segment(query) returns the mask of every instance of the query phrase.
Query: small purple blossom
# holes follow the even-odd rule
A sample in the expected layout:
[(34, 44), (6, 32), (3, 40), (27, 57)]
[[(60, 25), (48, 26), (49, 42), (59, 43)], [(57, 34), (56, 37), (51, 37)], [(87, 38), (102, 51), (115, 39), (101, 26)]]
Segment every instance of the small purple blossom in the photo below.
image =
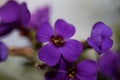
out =
[(95, 49), (95, 51), (96, 51), (100, 54), (106, 51), (112, 47), (113, 43), (112, 39), (111, 38), (113, 33), (112, 32), (111, 28), (103, 23), (101, 22), (97, 22), (93, 27), (91, 34), (91, 36), (87, 39), (89, 40), (87, 40), (89, 45)]
[(47, 65), (52, 66), (56, 65), (59, 61), (62, 55), (63, 57), (63, 58), (70, 62), (75, 61), (79, 56), (82, 51), (82, 45), (79, 41), (72, 39), (69, 38), (72, 37), (74, 35), (75, 31), (75, 29), (73, 25), (69, 24), (63, 20), (62, 19), (58, 19), (55, 24), (55, 28), (54, 31), (48, 22), (46, 22), (42, 23), (38, 30), (36, 35), (36, 39), (40, 42), (47, 42), (49, 43), (45, 45), (39, 50), (38, 55), (39, 59), (45, 62)]
[(8, 55), (8, 49), (6, 45), (2, 42), (0, 40), (0, 62), (5, 61), (7, 59)]
[(30, 28), (32, 28), (36, 30), (37, 30), (41, 23), (46, 22), (44, 21), (49, 21), (50, 17), (50, 7), (49, 6), (45, 6), (45, 7), (37, 9), (31, 16), (31, 18), (29, 24)]
[(30, 19), (30, 13), (27, 8), (26, 3), (19, 4), (15, 1), (13, 0), (9, 0), (11, 1), (8, 1), (5, 5), (0, 8), (0, 36), (6, 35), (7, 34), (13, 30), (14, 28), (18, 28), (19, 29), (24, 28), (25, 30), (27, 23), (28, 25), (28, 23)]
[(66, 63), (62, 61), (61, 61), (59, 69), (57, 70), (47, 72), (45, 76), (45, 80), (97, 80), (97, 66), (96, 62), (95, 62), (91, 60), (85, 60), (77, 64), (76, 65), (71, 63), (70, 65), (70, 63)]
[(109, 78), (112, 78), (112, 80), (120, 80), (120, 60), (119, 62), (120, 58), (120, 53), (116, 54), (115, 53), (111, 51), (107, 51), (106, 53), (99, 58), (98, 62), (100, 69), (101, 73), (105, 76)]

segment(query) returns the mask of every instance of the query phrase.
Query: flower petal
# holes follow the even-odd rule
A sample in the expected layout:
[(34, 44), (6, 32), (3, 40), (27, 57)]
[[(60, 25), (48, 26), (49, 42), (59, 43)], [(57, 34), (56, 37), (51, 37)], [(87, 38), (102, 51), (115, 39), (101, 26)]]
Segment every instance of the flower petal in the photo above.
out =
[(25, 26), (27, 25), (30, 19), (30, 13), (28, 9), (27, 10), (27, 6), (26, 3), (22, 3), (20, 6), (20, 11), (21, 15), (20, 13), (21, 23), (24, 27)]
[(95, 42), (90, 38), (88, 38), (87, 41), (89, 45), (95, 49), (95, 51), (99, 53), (100, 54), (101, 54), (101, 50)]
[(92, 30), (91, 35), (91, 37), (95, 38), (93, 37), (101, 36), (101, 26), (100, 28), (99, 23), (97, 23), (93, 26)]
[(0, 41), (0, 62), (5, 61), (8, 55), (8, 49), (5, 44)]
[(91, 38), (97, 46), (100, 46), (102, 42), (101, 29), (97, 28), (96, 28), (94, 29), (93, 29), (91, 34)]
[(101, 35), (105, 37), (111, 37), (113, 33), (112, 32), (111, 28), (103, 23), (104, 22), (98, 22), (93, 26), (93, 30), (97, 30), (98, 29), (100, 33), (101, 31)]
[(120, 51), (118, 51), (117, 54), (117, 66), (119, 69), (120, 65), (120, 61), (119, 63), (120, 59)]
[(114, 68), (115, 70), (117, 56), (111, 51), (108, 51), (102, 55), (99, 59), (98, 62), (100, 68), (100, 72), (101, 71), (103, 75), (110, 77), (114, 75), (113, 74)]
[(41, 48), (38, 53), (38, 56), (40, 60), (44, 61), (47, 65), (52, 66), (56, 65), (59, 61), (61, 56), (61, 54), (59, 50), (60, 49), (58, 49), (51, 43), (50, 43), (46, 45)]
[(15, 1), (11, 0), (9, 1), (5, 4), (5, 5), (0, 8), (0, 16), (3, 22), (12, 22), (18, 19), (19, 13), (19, 6)]
[(66, 73), (57, 72), (53, 71), (50, 71), (46, 73), (45, 76), (45, 80), (71, 80), (67, 77)]
[(97, 78), (97, 66), (96, 62), (95, 62), (91, 60), (85, 60), (81, 62), (76, 66), (77, 68), (77, 75), (76, 73), (77, 77), (78, 78), (80, 79), (78, 80), (96, 80)]
[(70, 62), (72, 62), (76, 60), (79, 56), (82, 51), (82, 45), (79, 41), (75, 40), (68, 40), (70, 41), (66, 41), (64, 46), (61, 48), (60, 47), (61, 51), (61, 52), (63, 56), (65, 59), (66, 60)]
[(50, 15), (50, 7), (49, 6), (45, 6), (45, 7), (37, 9), (38, 10), (34, 11), (36, 12), (31, 15), (31, 19), (29, 25), (30, 27), (36, 30), (37, 30), (40, 24), (46, 21), (49, 21)]
[(104, 52), (111, 48), (113, 44), (113, 40), (111, 39), (104, 39), (101, 46), (102, 46), (102, 52)]
[(75, 30), (74, 26), (68, 23), (61, 19), (58, 19), (55, 24), (55, 30), (56, 34), (61, 36), (65, 38), (66, 39), (67, 39), (73, 36), (75, 32)]
[(14, 28), (15, 27), (11, 24), (0, 24), (0, 36), (3, 36), (11, 32)]
[(42, 23), (37, 31), (36, 35), (36, 39), (40, 42), (47, 42), (51, 40), (49, 39), (53, 36), (53, 32), (52, 28), (48, 22), (43, 22), (45, 23)]
[(68, 66), (71, 66), (71, 63), (66, 61), (67, 60), (61, 59), (59, 66), (58, 64), (59, 67), (58, 72), (64, 72), (65, 73), (68, 68)]

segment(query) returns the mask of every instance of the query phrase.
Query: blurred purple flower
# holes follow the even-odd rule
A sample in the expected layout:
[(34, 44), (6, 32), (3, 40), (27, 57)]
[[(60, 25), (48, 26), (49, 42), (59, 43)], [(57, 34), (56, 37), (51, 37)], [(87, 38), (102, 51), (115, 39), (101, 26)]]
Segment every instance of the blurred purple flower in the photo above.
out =
[(101, 73), (105, 76), (111, 78), (113, 79), (111, 80), (120, 80), (120, 53), (117, 54), (117, 55), (113, 52), (111, 51), (109, 51), (107, 52), (99, 58), (98, 62), (100, 69)]
[(58, 70), (51, 71), (47, 72), (45, 76), (45, 80), (97, 80), (97, 66), (96, 62), (95, 62), (91, 60), (85, 60), (81, 62), (76, 65), (68, 63), (63, 62), (63, 60), (60, 64), (60, 68), (59, 66)]
[(59, 61), (61, 57), (61, 54), (67, 61), (71, 62), (76, 60), (79, 56), (82, 51), (82, 45), (79, 41), (71, 39), (68, 39), (73, 36), (75, 32), (75, 29), (73, 25), (69, 24), (63, 20), (62, 19), (58, 19), (55, 24), (55, 29), (54, 31), (48, 22), (43, 22), (45, 23), (41, 24), (38, 30), (36, 35), (36, 39), (40, 42), (49, 42), (49, 43), (45, 45), (39, 50), (38, 55), (40, 60), (44, 61), (47, 65), (52, 66), (56, 65)]
[(4, 43), (0, 41), (0, 62), (5, 61), (8, 56), (8, 49)]
[(91, 34), (91, 36), (87, 39), (89, 40), (87, 40), (89, 45), (95, 49), (95, 51), (96, 51), (100, 54), (106, 51), (112, 47), (113, 43), (112, 39), (111, 38), (113, 33), (112, 32), (111, 28), (103, 23), (101, 22), (97, 22), (93, 27)]
[(14, 28), (18, 28), (19, 29), (24, 28), (25, 30), (27, 23), (28, 25), (28, 23), (30, 19), (30, 13), (27, 8), (26, 3), (19, 4), (15, 1), (13, 0), (9, 0), (11, 1), (8, 1), (5, 5), (0, 8), (0, 36), (6, 35), (7, 34), (13, 30)]
[(41, 23), (46, 22), (44, 21), (49, 21), (50, 15), (50, 10), (49, 6), (45, 6), (45, 7), (37, 9), (31, 16), (31, 19), (29, 23), (29, 27), (33, 29), (37, 30)]

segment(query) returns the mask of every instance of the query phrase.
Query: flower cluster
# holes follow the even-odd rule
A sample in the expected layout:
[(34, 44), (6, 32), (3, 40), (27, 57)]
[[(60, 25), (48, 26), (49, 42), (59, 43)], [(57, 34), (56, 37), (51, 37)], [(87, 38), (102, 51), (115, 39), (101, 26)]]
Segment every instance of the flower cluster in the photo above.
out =
[[(51, 79), (51, 77), (49, 79), (49, 75), (52, 76), (50, 75), (54, 72), (52, 71), (48, 72), (46, 75), (46, 80), (60, 80), (65, 78), (65, 80), (73, 79), (76, 80), (96, 80), (96, 75), (94, 74), (97, 74), (97, 66), (95, 66), (95, 62), (92, 62), (88, 60), (86, 60), (75, 65), (75, 63), (73, 66), (72, 63), (74, 62), (78, 59), (83, 50), (84, 45), (79, 41), (72, 39), (68, 39), (73, 36), (75, 32), (75, 30), (74, 26), (61, 19), (58, 19), (55, 23), (55, 29), (52, 28), (48, 22), (45, 22), (41, 24), (36, 34), (36, 38), (38, 42), (47, 42), (47, 44), (46, 44), (38, 51), (38, 55), (39, 59), (46, 63), (49, 66), (53, 66), (58, 65), (58, 62), (60, 62), (60, 66), (62, 66), (62, 68), (67, 68), (65, 69), (61, 69), (61, 67), (58, 69), (56, 73), (57, 73), (55, 77), (53, 74)], [(92, 31), (91, 36), (87, 41), (89, 46), (93, 47), (95, 50), (96, 51), (100, 54), (104, 52), (109, 50), (112, 46), (113, 42), (110, 38), (112, 35), (112, 30), (107, 26), (103, 23), (101, 22), (97, 22), (93, 27)], [(91, 68), (92, 71), (88, 72), (87, 68), (88, 67)], [(70, 64), (69, 66), (65, 61), (66, 61), (72, 64)], [(92, 78), (90, 79), (88, 79), (88, 76)], [(87, 65), (87, 67), (86, 67), (84, 67), (84, 65)], [(83, 69), (81, 63), (82, 64), (83, 64)], [(63, 59), (62, 61), (61, 63), (61, 59)], [(64, 63), (65, 65), (62, 64)], [(88, 75), (83, 75), (86, 74)], [(60, 76), (62, 75), (63, 77)], [(79, 66), (80, 64), (81, 66)], [(80, 69), (80, 73), (79, 71)], [(82, 72), (83, 70), (83, 74)], [(65, 66), (66, 65), (68, 66)], [(71, 66), (72, 65), (72, 68)]]
[[(71, 38), (75, 33), (76, 31), (74, 26), (68, 22), (62, 19), (60, 19), (56, 20), (54, 27), (51, 26), (50, 21), (50, 11), (49, 6), (46, 6), (35, 11), (32, 15), (27, 7), (27, 4), (25, 3), (20, 4), (13, 0), (11, 0), (1, 7), (0, 8), (0, 37), (2, 37), (10, 33), (13, 29), (17, 29), (27, 37), (30, 38), (31, 42), (33, 45), (32, 47), (36, 47), (40, 49), (39, 50), (33, 49), (37, 54), (37, 58), (49, 67), (49, 71), (45, 74), (45, 80), (93, 80), (97, 80), (98, 67), (100, 68), (100, 72), (105, 75), (110, 76), (115, 80), (120, 79), (119, 76), (120, 72), (119, 68), (120, 66), (119, 62), (120, 58), (120, 55), (116, 57), (113, 53), (114, 52), (110, 52), (110, 47), (111, 48), (113, 44), (113, 40), (111, 38), (113, 33), (111, 28), (107, 25), (102, 22), (98, 22), (94, 24), (91, 33), (90, 37), (87, 37), (89, 38), (83, 42), (87, 43), (85, 44), (81, 41), (75, 39), (71, 39)], [(85, 59), (80, 60), (84, 51), (93, 48), (100, 56), (97, 63), (95, 60)], [(1, 41), (0, 42), (0, 62), (6, 60), (9, 53), (8, 47)], [(39, 44), (40, 43), (43, 45), (40, 47), (38, 45), (34, 45), (34, 42), (35, 43)]]

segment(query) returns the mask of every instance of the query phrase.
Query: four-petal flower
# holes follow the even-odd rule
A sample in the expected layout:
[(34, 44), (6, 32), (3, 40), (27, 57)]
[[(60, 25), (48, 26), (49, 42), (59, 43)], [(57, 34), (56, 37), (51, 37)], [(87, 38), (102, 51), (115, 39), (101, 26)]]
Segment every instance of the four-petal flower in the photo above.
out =
[(40, 42), (49, 42), (49, 43), (45, 45), (39, 50), (38, 55), (39, 59), (43, 61), (50, 66), (53, 66), (57, 64), (62, 56), (63, 56), (63, 58), (70, 62), (72, 62), (76, 60), (77, 60), (77, 59), (82, 51), (82, 45), (79, 41), (71, 39), (68, 39), (73, 36), (75, 32), (75, 29), (73, 25), (69, 24), (63, 20), (62, 19), (58, 19), (55, 24), (55, 29), (54, 31), (48, 22), (44, 22), (43, 25), (42, 23), (38, 30), (36, 35), (36, 39)]
[(96, 80), (97, 78), (97, 66), (96, 62), (95, 62), (91, 60), (86, 60), (79, 62), (81, 63), (76, 64), (76, 65), (71, 63), (65, 62), (61, 60), (60, 65), (58, 69), (59, 70), (55, 70), (47, 72), (45, 76), (45, 80)]
[(110, 27), (106, 25), (102, 22), (97, 22), (93, 27), (91, 34), (91, 37), (87, 38), (89, 39), (87, 40), (89, 45), (95, 49), (95, 51), (96, 51), (100, 54), (106, 51), (112, 47), (113, 43), (112, 38), (111, 40), (112, 35), (112, 31)]

